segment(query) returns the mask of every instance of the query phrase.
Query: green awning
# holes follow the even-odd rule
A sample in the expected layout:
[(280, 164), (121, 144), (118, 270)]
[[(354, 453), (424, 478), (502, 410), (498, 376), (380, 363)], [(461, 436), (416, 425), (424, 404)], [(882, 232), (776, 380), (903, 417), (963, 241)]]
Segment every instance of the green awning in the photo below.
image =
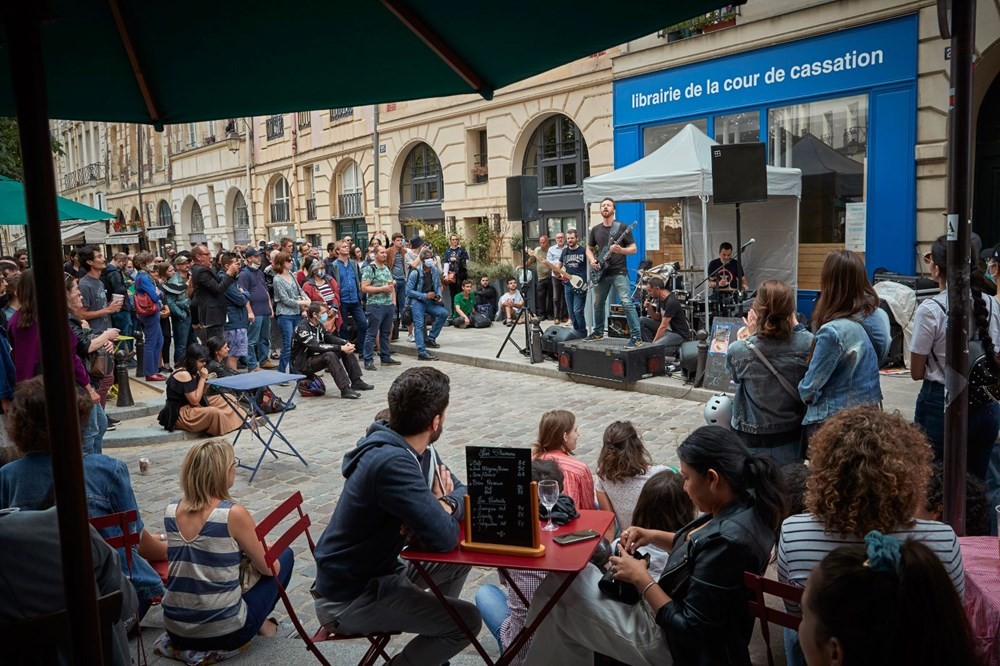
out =
[[(174, 0), (168, 3), (151, 3), (146, 0), (47, 0), (42, 33), (50, 118), (163, 124), (340, 107), (471, 93), (490, 99), (496, 89), (732, 3), (715, 0), (622, 0), (612, 3), (592, 0), (496, 1), (439, 0), (420, 2), (413, 0), (301, 0), (286, 6), (273, 0), (246, 0), (237, 3), (208, 0)], [(16, 115), (9, 71), (0, 66), (0, 115)], [(6, 35), (0, 45), (6, 62)], [(111, 8), (120, 8), (118, 24)]]
[[(0, 225), (26, 225), (28, 221), (25, 207), (24, 188), (22, 183), (0, 176)], [(60, 221), (74, 220), (89, 221), (98, 221), (112, 219), (115, 215), (62, 197), (57, 197), (58, 217)]]

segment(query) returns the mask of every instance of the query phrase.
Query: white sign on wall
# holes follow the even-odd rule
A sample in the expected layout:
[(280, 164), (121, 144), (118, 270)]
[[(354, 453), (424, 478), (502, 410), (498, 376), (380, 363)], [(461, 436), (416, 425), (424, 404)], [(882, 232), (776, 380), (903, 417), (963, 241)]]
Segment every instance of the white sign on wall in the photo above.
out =
[(645, 213), (645, 249), (648, 251), (652, 250), (657, 252), (660, 248), (660, 212), (657, 210), (647, 210)]
[(862, 253), (866, 251), (866, 233), (867, 229), (866, 220), (866, 204), (862, 202), (858, 203), (846, 203), (845, 228), (845, 249)]

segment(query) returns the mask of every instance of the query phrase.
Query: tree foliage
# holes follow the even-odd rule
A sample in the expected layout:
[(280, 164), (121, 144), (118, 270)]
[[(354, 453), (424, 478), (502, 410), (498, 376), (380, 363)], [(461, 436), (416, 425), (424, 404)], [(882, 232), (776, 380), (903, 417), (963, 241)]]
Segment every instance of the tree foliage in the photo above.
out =
[[(13, 118), (5, 117), (0, 117), (0, 175), (19, 181), (23, 180), (23, 172), (17, 121)], [(51, 144), (53, 154), (60, 156), (64, 155), (61, 143), (53, 137)]]

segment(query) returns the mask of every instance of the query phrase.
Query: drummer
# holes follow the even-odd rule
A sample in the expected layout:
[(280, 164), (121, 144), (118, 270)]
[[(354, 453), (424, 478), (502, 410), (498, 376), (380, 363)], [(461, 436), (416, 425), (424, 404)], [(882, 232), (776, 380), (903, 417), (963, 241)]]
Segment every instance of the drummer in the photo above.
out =
[(748, 281), (742, 269), (737, 260), (733, 258), (733, 246), (728, 242), (722, 242), (719, 248), (719, 258), (712, 260), (708, 266), (709, 284), (712, 289), (718, 288), (731, 291), (738, 288), (735, 280), (739, 279), (742, 290), (748, 290)]
[(690, 329), (684, 309), (674, 294), (670, 291), (662, 278), (654, 277), (649, 279), (646, 285), (647, 297), (643, 305), (646, 315), (640, 318), (642, 341), (664, 346), (667, 357), (676, 356), (681, 344), (690, 338)]

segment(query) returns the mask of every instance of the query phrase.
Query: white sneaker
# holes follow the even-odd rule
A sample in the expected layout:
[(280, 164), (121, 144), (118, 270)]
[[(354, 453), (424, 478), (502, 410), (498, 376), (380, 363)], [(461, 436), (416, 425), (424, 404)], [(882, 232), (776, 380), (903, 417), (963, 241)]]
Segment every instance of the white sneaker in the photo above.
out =
[(412, 343), (415, 342), (415, 338), (413, 334), (409, 334), (407, 337), (407, 341)]

